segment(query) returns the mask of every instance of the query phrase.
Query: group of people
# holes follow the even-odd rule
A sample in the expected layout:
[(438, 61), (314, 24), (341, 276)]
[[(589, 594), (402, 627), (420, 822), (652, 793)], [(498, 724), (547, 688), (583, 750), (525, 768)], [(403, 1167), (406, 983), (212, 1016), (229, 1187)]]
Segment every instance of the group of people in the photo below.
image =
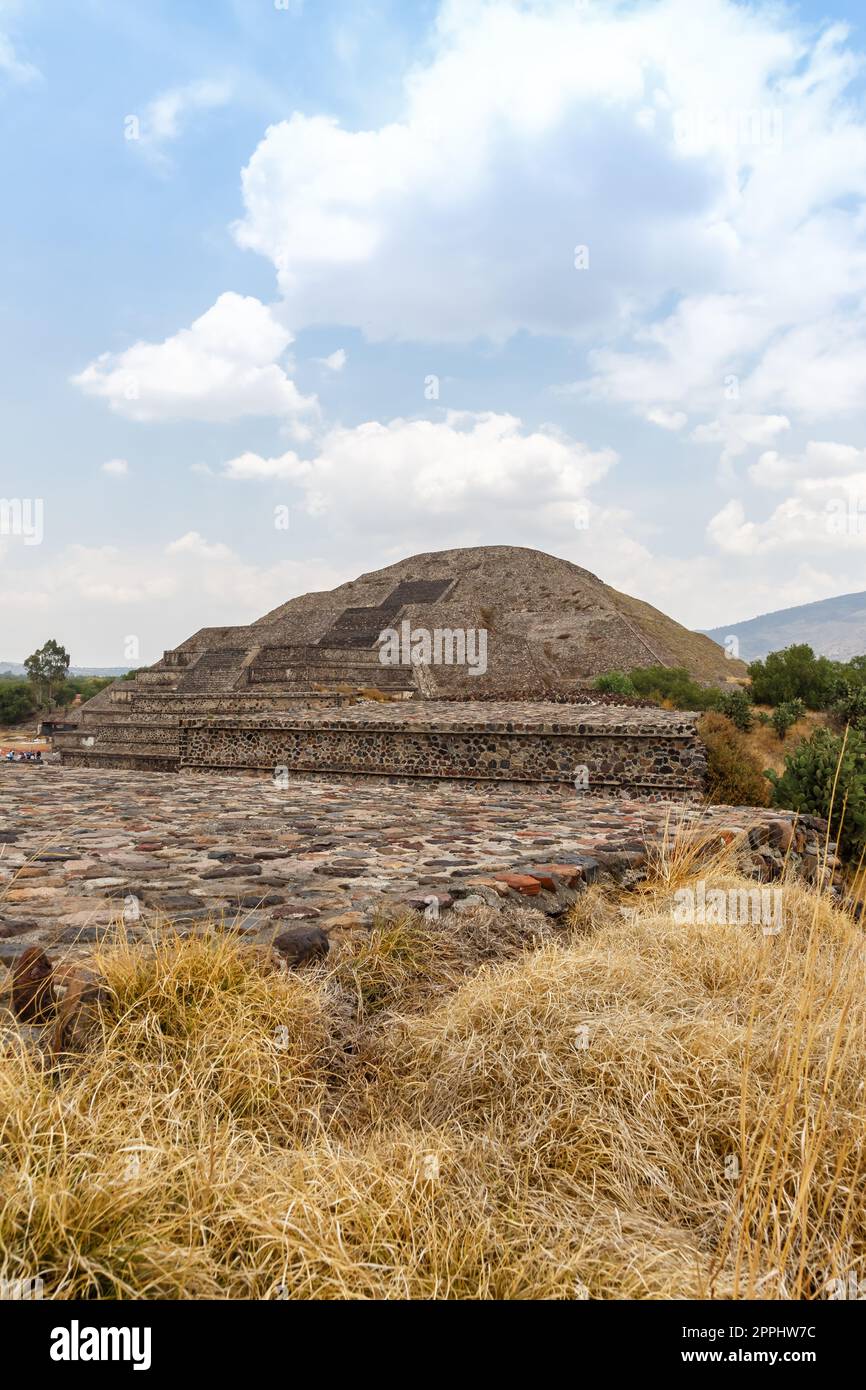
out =
[(41, 751), (20, 750), (10, 749), (8, 752), (0, 753), (0, 759), (10, 762), (21, 762), (34, 763), (40, 765), (44, 764)]

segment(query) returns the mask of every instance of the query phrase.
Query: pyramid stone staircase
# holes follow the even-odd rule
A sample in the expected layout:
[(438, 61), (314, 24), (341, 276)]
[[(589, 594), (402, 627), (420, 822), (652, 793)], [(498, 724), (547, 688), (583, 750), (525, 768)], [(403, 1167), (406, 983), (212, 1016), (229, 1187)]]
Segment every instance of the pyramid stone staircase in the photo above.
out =
[[(185, 647), (167, 651), (158, 666), (137, 673), (133, 680), (117, 682), (83, 707), (78, 728), (58, 732), (54, 740), (64, 762), (157, 770), (178, 768), (181, 756), (181, 727), (191, 719), (243, 716), (272, 716), (303, 707), (344, 704), (349, 690), (373, 688), (395, 698), (410, 698), (420, 693), (418, 670), (412, 666), (384, 666), (379, 659), (378, 643), (383, 630), (395, 624), (405, 607), (435, 602), (451, 588), (452, 579), (401, 580), (379, 604), (346, 608), (339, 612), (326, 632), (315, 643), (264, 643), (261, 629), (207, 628)], [(237, 643), (238, 634), (248, 645)]]

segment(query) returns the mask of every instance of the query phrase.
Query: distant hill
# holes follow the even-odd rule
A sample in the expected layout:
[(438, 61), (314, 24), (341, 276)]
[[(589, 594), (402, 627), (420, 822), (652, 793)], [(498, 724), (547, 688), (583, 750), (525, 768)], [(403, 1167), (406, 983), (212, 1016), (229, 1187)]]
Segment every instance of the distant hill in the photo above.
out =
[[(73, 677), (118, 677), (124, 675), (131, 667), (119, 667), (107, 668), (103, 667), (93, 668), (71, 666), (68, 674)], [(22, 676), (26, 675), (26, 668), (20, 663), (4, 661), (0, 663), (0, 676), (7, 675)]]
[(859, 592), (780, 610), (744, 621), (704, 630), (705, 634), (723, 646), (728, 636), (736, 636), (739, 643), (739, 656), (746, 661), (761, 659), (771, 652), (796, 644), (807, 643), (819, 654), (843, 661), (866, 653), (866, 592)]

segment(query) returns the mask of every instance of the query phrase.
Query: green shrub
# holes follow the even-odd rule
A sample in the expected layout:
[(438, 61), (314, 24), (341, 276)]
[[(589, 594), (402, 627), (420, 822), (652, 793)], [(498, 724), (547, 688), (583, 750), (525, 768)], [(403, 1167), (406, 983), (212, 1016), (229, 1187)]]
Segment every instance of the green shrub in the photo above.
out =
[(810, 739), (802, 741), (785, 759), (785, 771), (781, 774), (769, 773), (775, 805), (821, 816), (830, 821), (831, 837), (838, 841), (841, 853), (848, 858), (858, 858), (866, 845), (866, 735), (853, 729), (840, 736), (825, 727), (815, 731)]
[(594, 689), (601, 693), (610, 693), (633, 697), (637, 695), (637, 690), (628, 676), (618, 670), (600, 675), (594, 682)]
[(833, 710), (837, 720), (842, 726), (849, 725), (861, 732), (866, 732), (866, 685), (855, 685), (848, 681), (842, 681), (838, 690)]
[(801, 699), (795, 699), (781, 703), (773, 712), (769, 721), (779, 737), (780, 741), (784, 741), (786, 735), (789, 729), (802, 718), (805, 713), (805, 705)]
[(667, 701), (677, 709), (703, 711), (712, 708), (722, 692), (716, 687), (703, 687), (692, 678), (686, 668), (673, 668), (655, 666), (647, 668), (635, 668), (629, 672), (629, 677), (638, 695), (658, 702)]
[(732, 689), (721, 691), (713, 707), (717, 711), (727, 717), (738, 730), (745, 733), (752, 729), (754, 722), (754, 716), (751, 699), (749, 693), (741, 688), (737, 687)]
[(817, 657), (811, 647), (806, 644), (798, 644), (778, 652), (770, 653), (765, 660), (753, 662), (749, 667), (753, 697), (756, 702), (776, 706), (797, 698), (801, 698), (809, 709), (825, 709), (832, 701), (840, 670), (839, 665), (824, 657)]
[(717, 712), (709, 712), (699, 721), (698, 731), (707, 749), (708, 794), (710, 801), (717, 804), (766, 806), (770, 804), (771, 790), (766, 776), (749, 748), (743, 735), (727, 717)]

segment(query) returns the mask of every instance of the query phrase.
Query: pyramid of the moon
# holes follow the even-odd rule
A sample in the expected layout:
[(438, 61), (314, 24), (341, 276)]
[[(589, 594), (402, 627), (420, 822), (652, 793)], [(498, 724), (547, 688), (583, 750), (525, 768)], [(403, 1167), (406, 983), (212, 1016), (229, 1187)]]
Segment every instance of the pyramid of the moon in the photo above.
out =
[[(270, 721), (296, 722), (300, 711), (315, 712), (320, 725), (357, 691), (375, 691), (387, 699), (403, 701), (426, 701), (429, 715), (455, 697), (544, 702), (552, 694), (574, 692), (602, 672), (654, 665), (686, 667), (698, 680), (723, 681), (743, 671), (710, 638), (691, 632), (647, 604), (612, 589), (587, 570), (551, 555), (522, 547), (488, 546), (425, 553), (366, 574), (333, 590), (296, 597), (247, 626), (203, 628), (132, 679), (116, 682), (82, 708), (79, 727), (56, 740), (65, 761), (152, 768), (179, 766), (179, 730), (198, 728), (203, 720), (242, 722), (249, 739)], [(391, 726), (400, 716), (388, 705)]]

